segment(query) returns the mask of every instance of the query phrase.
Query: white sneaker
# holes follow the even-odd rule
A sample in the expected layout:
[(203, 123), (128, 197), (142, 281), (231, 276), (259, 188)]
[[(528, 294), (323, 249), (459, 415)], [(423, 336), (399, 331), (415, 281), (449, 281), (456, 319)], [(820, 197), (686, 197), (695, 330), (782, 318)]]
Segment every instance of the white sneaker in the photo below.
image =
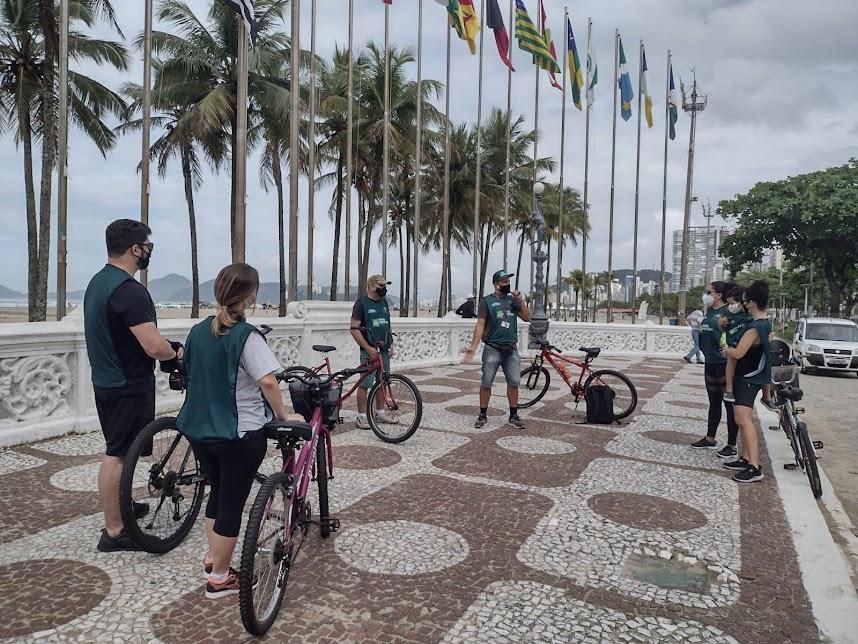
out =
[(370, 427), (367, 418), (365, 414), (358, 414), (356, 420), (356, 426), (360, 429), (368, 430)]
[(400, 421), (396, 415), (385, 410), (379, 410), (377, 413), (377, 419), (379, 423), (386, 424), (399, 424)]

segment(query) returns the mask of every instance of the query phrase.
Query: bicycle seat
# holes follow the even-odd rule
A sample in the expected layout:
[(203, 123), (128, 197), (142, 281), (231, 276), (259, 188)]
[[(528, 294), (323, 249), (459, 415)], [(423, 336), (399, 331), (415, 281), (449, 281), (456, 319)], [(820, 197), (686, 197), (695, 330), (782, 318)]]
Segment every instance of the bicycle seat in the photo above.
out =
[(336, 347), (328, 345), (312, 345), (312, 348), (314, 351), (326, 353), (329, 352), (336, 351)]
[(777, 395), (782, 398), (796, 402), (800, 401), (803, 397), (803, 393), (802, 389), (795, 387), (788, 386), (779, 390)]
[(579, 350), (586, 353), (589, 356), (596, 357), (600, 354), (601, 348), (599, 347), (579, 347)]
[(289, 421), (282, 421), (276, 420), (266, 423), (263, 427), (267, 438), (271, 439), (294, 440), (310, 440), (312, 436), (312, 427), (307, 422)]

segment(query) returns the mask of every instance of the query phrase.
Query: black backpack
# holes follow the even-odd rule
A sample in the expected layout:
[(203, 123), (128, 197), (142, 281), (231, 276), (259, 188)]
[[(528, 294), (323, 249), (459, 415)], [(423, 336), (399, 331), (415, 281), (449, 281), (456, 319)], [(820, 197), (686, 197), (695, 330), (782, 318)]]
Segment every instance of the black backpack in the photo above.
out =
[(592, 384), (587, 390), (585, 395), (586, 411), (586, 422), (596, 424), (610, 424), (617, 422), (613, 410), (613, 401), (616, 393), (609, 386)]

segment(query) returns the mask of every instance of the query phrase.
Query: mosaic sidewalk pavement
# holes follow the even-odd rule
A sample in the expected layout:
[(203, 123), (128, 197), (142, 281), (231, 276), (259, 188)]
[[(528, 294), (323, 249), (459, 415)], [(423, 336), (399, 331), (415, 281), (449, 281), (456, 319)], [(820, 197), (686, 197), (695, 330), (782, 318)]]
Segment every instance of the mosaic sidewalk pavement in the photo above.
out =
[[(820, 639), (799, 574), (793, 543), (773, 478), (743, 488), (732, 482), (715, 454), (694, 452), (687, 445), (703, 432), (706, 405), (702, 369), (669, 360), (600, 359), (598, 365), (622, 369), (637, 383), (640, 400), (637, 411), (624, 426), (589, 426), (555, 383), (545, 402), (524, 413), (525, 431), (505, 426), (505, 399), (495, 395), (487, 428), (473, 430), (479, 372), (473, 365), (410, 371), (426, 401), (423, 427), (404, 445), (386, 445), (347, 422), (335, 432), (335, 478), (331, 483), (332, 508), (343, 529), (325, 541), (313, 530), (292, 573), (280, 616), (268, 639), (307, 642), (811, 642)], [(94, 548), (100, 526), (95, 481), (102, 440), (97, 432), (0, 450), (0, 641), (224, 642), (246, 640), (235, 599), (205, 600), (199, 564), (205, 540), (201, 521), (182, 546), (162, 557), (140, 553), (100, 554)]]

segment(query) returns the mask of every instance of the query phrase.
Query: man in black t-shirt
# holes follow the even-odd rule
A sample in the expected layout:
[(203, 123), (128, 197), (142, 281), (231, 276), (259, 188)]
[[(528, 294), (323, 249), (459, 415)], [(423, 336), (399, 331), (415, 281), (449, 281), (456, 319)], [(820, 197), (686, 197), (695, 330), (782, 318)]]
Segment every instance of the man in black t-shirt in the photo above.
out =
[[(147, 269), (154, 245), (147, 237), (152, 231), (140, 221), (123, 219), (112, 222), (106, 230), (108, 262), (91, 280), (87, 287), (84, 302), (84, 327), (96, 407), (106, 446), (98, 477), (99, 493), (105, 517), (105, 525), (97, 546), (98, 550), (106, 552), (140, 549), (124, 532), (119, 507), (119, 482), (125, 457), (131, 444), (142, 428), (154, 419), (155, 409), (154, 360), (169, 361), (181, 358), (181, 344), (168, 342), (158, 333), (155, 309), (148, 291), (132, 277), (137, 271)], [(134, 512), (142, 518), (148, 511), (148, 505), (134, 502)]]
[(465, 302), (456, 309), (455, 313), (464, 319), (468, 319), (476, 317), (476, 313), (475, 296), (470, 293), (467, 297)]

